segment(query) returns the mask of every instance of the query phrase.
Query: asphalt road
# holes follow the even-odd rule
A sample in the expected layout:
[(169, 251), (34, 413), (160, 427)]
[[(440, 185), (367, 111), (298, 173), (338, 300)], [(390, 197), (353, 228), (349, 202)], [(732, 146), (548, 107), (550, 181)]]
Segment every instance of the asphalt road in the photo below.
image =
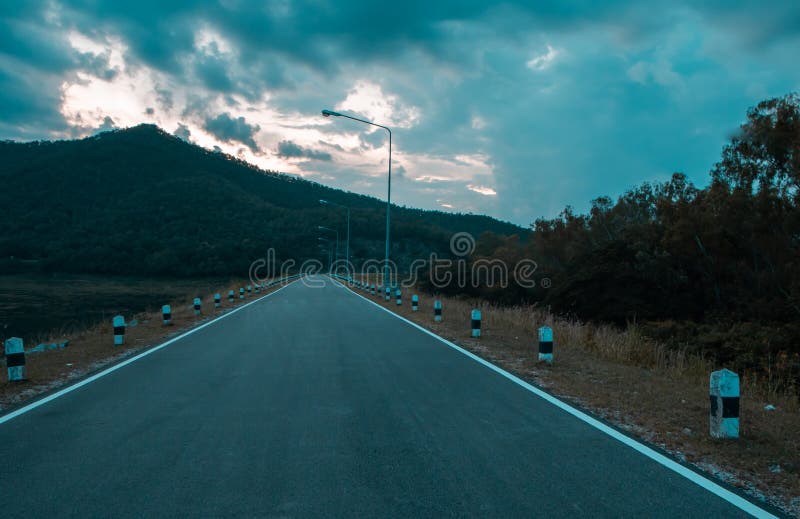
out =
[(224, 517), (467, 517), (743, 517), (743, 511), (548, 403), (518, 385), (327, 280), (323, 288), (310, 288), (298, 283), (112, 373), (0, 425), (0, 517)]

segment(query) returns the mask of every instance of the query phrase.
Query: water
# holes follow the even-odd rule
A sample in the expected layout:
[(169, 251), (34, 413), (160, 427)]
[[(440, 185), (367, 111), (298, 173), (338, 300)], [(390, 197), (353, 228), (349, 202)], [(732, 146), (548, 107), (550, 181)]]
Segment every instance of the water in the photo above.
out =
[(72, 275), (37, 276), (23, 275), (0, 276), (0, 340), (13, 336), (22, 337), (27, 344), (44, 340), (51, 334), (58, 336), (70, 334), (99, 322), (110, 321), (115, 314), (122, 314), (129, 318), (133, 313), (158, 309), (161, 305), (174, 300), (191, 302), (194, 297), (203, 296), (228, 284), (228, 280), (201, 280), (151, 279)]

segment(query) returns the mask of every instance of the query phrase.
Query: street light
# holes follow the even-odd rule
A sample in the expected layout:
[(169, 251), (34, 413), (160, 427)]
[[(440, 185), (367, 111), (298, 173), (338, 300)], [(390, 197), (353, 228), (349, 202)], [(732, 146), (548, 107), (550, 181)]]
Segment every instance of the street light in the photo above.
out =
[(346, 261), (349, 269), (350, 260), (349, 253), (350, 224), (350, 208), (346, 206), (325, 200), (321, 199), (318, 201), (323, 205), (329, 205), (338, 207), (345, 208), (347, 212), (347, 223), (346, 246)]
[[(319, 248), (319, 249), (322, 253), (327, 254), (329, 262), (329, 273), (331, 270), (332, 260), (331, 253), (331, 249), (329, 248), (323, 247), (320, 243)], [(329, 244), (329, 240), (325, 240), (328, 242)]]
[(388, 171), (387, 194), (386, 217), (385, 259), (384, 272), (384, 283), (389, 282), (389, 264), (390, 242), (390, 221), (391, 187), (391, 165), (392, 133), (390, 128), (379, 124), (325, 109), (321, 111), (324, 117), (343, 117), (387, 130), (389, 137), (389, 154)]
[(338, 230), (337, 230), (322, 226), (318, 226), (318, 230), (322, 230), (331, 232), (335, 233), (336, 237), (336, 245), (335, 249), (336, 253), (336, 258), (338, 261), (339, 249), (339, 237)]

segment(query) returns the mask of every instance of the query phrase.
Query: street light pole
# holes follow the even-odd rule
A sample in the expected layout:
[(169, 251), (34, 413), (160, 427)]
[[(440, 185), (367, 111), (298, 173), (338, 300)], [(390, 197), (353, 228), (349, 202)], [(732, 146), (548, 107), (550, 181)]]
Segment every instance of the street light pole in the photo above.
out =
[(338, 260), (339, 256), (339, 235), (338, 230), (322, 226), (318, 226), (318, 229), (335, 233), (336, 237), (336, 244), (335, 248), (336, 254), (336, 260)]
[(322, 110), (322, 115), (325, 117), (333, 116), (338, 117), (343, 117), (370, 125), (382, 128), (388, 132), (389, 138), (389, 151), (388, 172), (387, 193), (386, 216), (385, 260), (384, 271), (384, 283), (388, 283), (390, 279), (389, 259), (390, 255), (390, 216), (391, 194), (391, 163), (392, 141), (392, 133), (390, 128), (376, 123), (350, 116), (329, 110)]
[(350, 229), (350, 207), (346, 206), (332, 202), (326, 200), (320, 199), (320, 203), (324, 205), (329, 205), (338, 207), (345, 208), (347, 212), (347, 222), (346, 245), (346, 261), (349, 269), (350, 262), (349, 251)]
[(320, 246), (319, 244), (320, 249), (323, 253), (327, 253), (329, 262), (329, 272), (333, 271), (332, 270), (332, 262), (331, 255), (330, 240), (326, 238), (321, 238), (321, 236), (318, 240), (326, 243), (329, 246), (326, 248), (322, 247), (321, 243)]

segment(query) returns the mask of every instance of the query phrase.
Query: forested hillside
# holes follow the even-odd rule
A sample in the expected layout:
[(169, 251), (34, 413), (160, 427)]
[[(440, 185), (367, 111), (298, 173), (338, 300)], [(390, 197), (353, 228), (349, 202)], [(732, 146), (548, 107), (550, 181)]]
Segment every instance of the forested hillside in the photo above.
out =
[[(320, 258), (317, 225), (337, 226), (344, 238), (345, 212), (319, 205), (319, 198), (351, 206), (351, 254), (357, 266), (364, 259), (384, 257), (385, 201), (334, 189), (294, 177), (260, 170), (237, 159), (184, 142), (149, 124), (127, 129), (109, 132), (78, 141), (0, 143), (0, 272), (33, 271), (175, 276), (244, 275), (253, 259), (264, 257), (269, 247), (276, 249), (278, 260)], [(433, 251), (447, 252), (451, 233), (463, 230), (476, 234), (486, 231), (507, 235), (527, 232), (519, 227), (484, 216), (446, 213), (394, 207), (392, 213), (393, 259), (402, 266)]]

